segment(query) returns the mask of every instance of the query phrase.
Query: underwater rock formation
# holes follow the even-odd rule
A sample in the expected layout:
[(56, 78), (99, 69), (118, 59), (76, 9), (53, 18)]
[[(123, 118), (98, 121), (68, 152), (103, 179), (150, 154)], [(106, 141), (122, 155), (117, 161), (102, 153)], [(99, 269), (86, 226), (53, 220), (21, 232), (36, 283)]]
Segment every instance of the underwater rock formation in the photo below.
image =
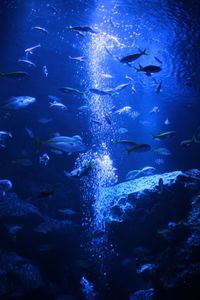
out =
[[(120, 266), (125, 259), (128, 261), (123, 268), (126, 268), (123, 272), (123, 281), (115, 285), (121, 284), (121, 289), (124, 289), (124, 293), (131, 288), (127, 284), (128, 281), (130, 285), (130, 269), (131, 267), (132, 285), (134, 291), (134, 281), (142, 280), (144, 289), (154, 288), (155, 294), (153, 299), (190, 299), (195, 300), (199, 292), (198, 279), (200, 275), (200, 257), (199, 253), (200, 237), (200, 170), (191, 170), (186, 172), (179, 171), (157, 175), (148, 176), (126, 182), (121, 183), (113, 187), (108, 188), (103, 191), (108, 198), (111, 205), (110, 210), (111, 214), (108, 220), (109, 228), (112, 233), (109, 237), (111, 243), (116, 245), (119, 258), (114, 262)], [(116, 278), (120, 278), (120, 267), (116, 267), (115, 272)], [(134, 296), (133, 299), (141, 299)], [(192, 290), (194, 294), (190, 294)]]

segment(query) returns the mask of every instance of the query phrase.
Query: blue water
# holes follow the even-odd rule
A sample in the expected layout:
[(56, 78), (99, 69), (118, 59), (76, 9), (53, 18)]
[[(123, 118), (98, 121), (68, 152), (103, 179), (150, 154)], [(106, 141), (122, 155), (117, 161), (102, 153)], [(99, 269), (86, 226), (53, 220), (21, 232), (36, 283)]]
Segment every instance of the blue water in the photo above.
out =
[[(108, 217), (110, 204), (108, 199), (102, 198), (100, 189), (125, 181), (127, 172), (147, 166), (154, 166), (157, 174), (177, 170), (185, 170), (200, 167), (199, 151), (200, 145), (196, 143), (184, 150), (180, 145), (181, 141), (191, 139), (198, 129), (200, 112), (199, 99), (200, 94), (199, 47), (200, 25), (199, 21), (200, 3), (196, 0), (191, 3), (184, 1), (108, 0), (44, 1), (35, 0), (27, 1), (23, 0), (9, 1), (2, 0), (0, 8), (0, 38), (1, 42), (0, 57), (0, 72), (26, 71), (30, 76), (19, 80), (0, 78), (0, 103), (1, 107), (13, 96), (29, 95), (36, 98), (36, 102), (27, 107), (16, 110), (0, 109), (0, 130), (10, 131), (14, 137), (6, 139), (5, 147), (0, 148), (0, 179), (10, 179), (13, 184), (13, 191), (26, 201), (31, 201), (42, 191), (57, 191), (49, 209), (54, 216), (60, 207), (76, 210), (75, 220), (87, 234), (94, 230), (107, 231), (105, 219)], [(57, 134), (68, 136), (80, 135), (87, 146), (86, 153), (78, 153), (57, 155), (44, 145), (38, 149), (36, 139), (47, 140)], [(104, 259), (109, 251), (114, 251), (114, 245), (106, 245), (106, 237), (99, 244), (80, 242), (82, 247), (98, 260)], [(64, 170), (70, 171), (84, 162), (95, 160), (95, 167), (88, 176), (80, 180), (70, 180), (64, 174)], [(114, 142), (122, 139), (151, 145), (151, 151), (128, 155), (125, 147)], [(89, 92), (89, 88), (108, 89), (125, 83), (131, 83), (127, 88), (112, 96), (100, 96)], [(148, 55), (143, 55), (132, 63), (132, 67), (119, 62), (118, 58), (134, 53), (138, 53), (139, 49), (147, 51)], [(149, 77), (135, 70), (140, 65), (158, 65), (163, 69)], [(74, 26), (86, 25), (96, 30), (96, 34), (86, 33), (82, 34), (63, 29), (69, 25)], [(17, 61), (25, 57), (25, 50), (38, 44), (42, 46), (28, 55), (28, 59), (35, 63), (37, 67), (30, 67)], [(48, 95), (55, 95), (68, 107), (67, 111), (56, 108), (50, 108)], [(72, 87), (86, 93), (86, 97), (63, 94), (58, 89), (64, 86)], [(176, 132), (176, 136), (159, 141), (153, 140), (150, 135), (172, 130)], [(46, 166), (39, 164), (39, 157), (46, 152), (51, 158)], [(157, 154), (154, 148), (166, 147), (172, 155), (165, 156)], [(32, 167), (12, 162), (26, 157), (32, 162)], [(126, 106), (131, 106), (131, 112), (119, 114), (114, 112)], [(48, 34), (30, 29), (36, 25), (48, 29)], [(84, 56), (85, 62), (70, 60), (69, 56), (74, 57)], [(48, 205), (45, 200), (37, 205), (42, 209)], [(50, 119), (46, 125), (39, 122), (40, 118)], [(35, 138), (29, 136), (25, 128), (31, 129)], [(127, 132), (123, 134), (118, 133), (119, 128), (126, 128)], [(87, 105), (86, 111), (80, 111), (79, 106)], [(161, 91), (157, 94), (156, 89), (162, 81)], [(158, 113), (149, 113), (156, 106)], [(104, 273), (104, 267), (100, 266), (100, 274)], [(170, 124), (164, 124), (167, 118)], [(46, 76), (44, 71), (46, 65)]]

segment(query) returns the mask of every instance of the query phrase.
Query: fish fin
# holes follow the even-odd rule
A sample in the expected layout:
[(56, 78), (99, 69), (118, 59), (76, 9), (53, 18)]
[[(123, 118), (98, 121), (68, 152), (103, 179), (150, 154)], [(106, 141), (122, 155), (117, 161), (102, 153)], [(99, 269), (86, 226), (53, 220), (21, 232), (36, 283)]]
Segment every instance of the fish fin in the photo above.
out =
[(148, 55), (148, 52), (146, 51), (146, 47), (143, 52), (142, 50), (142, 54), (144, 55)]
[(64, 170), (64, 174), (68, 177), (70, 177), (70, 173)]

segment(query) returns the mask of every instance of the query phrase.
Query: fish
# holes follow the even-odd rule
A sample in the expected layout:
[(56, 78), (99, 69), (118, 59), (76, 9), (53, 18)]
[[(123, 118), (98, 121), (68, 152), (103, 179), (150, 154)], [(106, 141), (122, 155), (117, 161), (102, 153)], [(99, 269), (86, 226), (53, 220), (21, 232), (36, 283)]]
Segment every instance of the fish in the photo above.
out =
[(7, 179), (1, 179), (0, 182), (0, 190), (2, 193), (4, 197), (6, 193), (6, 192), (10, 191), (12, 189), (13, 185), (11, 181)]
[(75, 215), (76, 213), (74, 210), (70, 209), (59, 209), (59, 212), (65, 215)]
[(17, 164), (23, 166), (29, 167), (33, 166), (33, 163), (30, 159), (26, 158), (19, 158), (21, 159), (12, 160), (11, 163), (13, 164)]
[(159, 66), (154, 65), (150, 65), (143, 67), (139, 64), (139, 68), (135, 68), (136, 72), (143, 72), (146, 74), (144, 75), (151, 76), (151, 73), (156, 73), (161, 71), (163, 69)]
[(154, 56), (154, 59), (161, 64), (162, 64), (162, 61), (158, 58)]
[(15, 72), (10, 72), (4, 73), (0, 72), (0, 77), (11, 79), (21, 79), (29, 76), (30, 75), (26, 72), (22, 71), (13, 71)]
[(64, 28), (66, 29), (64, 30), (73, 31), (82, 32), (86, 32), (94, 34), (95, 34), (99, 33), (91, 28), (92, 27), (86, 26), (69, 26)]
[(114, 113), (120, 114), (125, 113), (126, 113), (130, 112), (132, 108), (130, 106), (126, 106), (122, 108), (115, 111)]
[(95, 88), (91, 88), (88, 90), (92, 93), (103, 96), (107, 95), (111, 96), (117, 93), (130, 85), (130, 83), (124, 83), (126, 84), (121, 84), (116, 87), (112, 89), (107, 89), (103, 90)]
[(36, 64), (31, 61), (27, 59), (18, 59), (18, 62), (21, 62), (26, 64), (32, 67), (36, 67)]
[(158, 109), (160, 108), (156, 106), (152, 108), (149, 112), (151, 114), (157, 113), (161, 110)]
[(143, 51), (139, 50), (141, 51), (138, 53), (133, 54), (125, 56), (121, 58), (119, 58), (119, 60), (121, 63), (125, 63), (128, 64), (134, 61), (143, 55), (148, 55), (146, 51), (146, 49)]
[(50, 33), (44, 28), (39, 26), (35, 26), (30, 29), (35, 30), (37, 30), (46, 34)]
[(13, 137), (11, 133), (6, 131), (0, 131), (0, 148), (5, 148), (5, 141), (7, 137), (12, 138)]
[(86, 59), (84, 56), (74, 57), (69, 56), (68, 55), (69, 59), (81, 62), (85, 62), (85, 58)]
[(158, 159), (154, 159), (156, 160), (154, 161), (157, 165), (161, 165), (165, 163), (165, 160), (162, 158), (156, 158)]
[(47, 166), (48, 162), (49, 162), (50, 158), (47, 153), (43, 153), (39, 158), (39, 163), (45, 166)]
[(58, 12), (57, 8), (56, 7), (49, 4), (47, 4), (47, 6), (50, 10), (51, 8), (51, 11), (54, 13), (52, 14), (57, 14)]
[(64, 170), (64, 173), (68, 178), (79, 179), (85, 176), (88, 176), (89, 175), (89, 171), (94, 167), (94, 164), (91, 162), (81, 167), (75, 169), (70, 172), (68, 172)]
[(25, 53), (30, 54), (28, 53), (33, 54), (33, 50), (34, 50), (41, 47), (41, 46), (42, 45), (38, 44), (34, 46), (29, 48), (25, 49)]
[(167, 156), (171, 155), (171, 151), (169, 149), (162, 147), (158, 148), (152, 149), (155, 150), (153, 151), (161, 155)]
[(5, 226), (9, 233), (14, 235), (18, 233), (17, 232), (23, 228), (23, 225), (17, 225), (9, 224), (5, 224)]
[(127, 149), (128, 155), (129, 155), (133, 152), (146, 152), (150, 150), (151, 148), (152, 147), (148, 144), (137, 144), (133, 146), (129, 149)]
[(181, 141), (180, 146), (185, 149), (189, 148), (192, 144), (199, 143), (200, 143), (200, 141), (198, 141), (195, 137), (194, 135), (191, 139)]
[(28, 106), (31, 104), (33, 104), (36, 100), (36, 98), (35, 97), (27, 96), (14, 96), (16, 97), (11, 97), (8, 102), (3, 105), (2, 108), (7, 109), (13, 109), (15, 110), (27, 107)]
[(78, 96), (83, 96), (85, 95), (84, 92), (81, 91), (77, 89), (69, 87), (60, 87), (59, 90), (60, 91), (64, 93), (71, 94)]
[(171, 124), (168, 118), (169, 117), (167, 117), (164, 122), (165, 125), (170, 125)]
[(44, 76), (47, 77), (48, 77), (48, 70), (46, 65), (44, 65), (42, 69), (43, 71)]
[(127, 133), (129, 131), (125, 128), (121, 127), (122, 128), (117, 129), (117, 133), (122, 134)]
[(32, 130), (26, 127), (25, 130), (30, 138), (33, 139), (34, 139), (35, 136)]
[(164, 139), (167, 138), (172, 137), (177, 133), (174, 131), (166, 131), (168, 132), (164, 132), (159, 134), (152, 134), (152, 138), (158, 140)]
[(156, 92), (158, 95), (161, 91), (162, 85), (162, 80), (157, 84), (156, 88)]
[(42, 124), (47, 124), (52, 121), (52, 119), (47, 117), (43, 117), (39, 119), (38, 122)]
[(55, 107), (59, 108), (63, 110), (68, 110), (67, 106), (60, 102), (54, 101), (53, 102), (49, 102), (50, 106), (51, 107)]
[(101, 73), (102, 77), (107, 78), (113, 78), (113, 76), (109, 74), (105, 73)]
[(82, 141), (82, 138), (78, 135), (76, 135), (71, 137), (65, 136), (57, 136), (52, 138), (48, 140), (43, 142), (39, 140), (37, 140), (37, 146), (46, 145), (52, 148), (59, 150), (63, 152), (66, 152), (70, 154), (76, 152), (81, 152), (86, 150), (86, 147)]

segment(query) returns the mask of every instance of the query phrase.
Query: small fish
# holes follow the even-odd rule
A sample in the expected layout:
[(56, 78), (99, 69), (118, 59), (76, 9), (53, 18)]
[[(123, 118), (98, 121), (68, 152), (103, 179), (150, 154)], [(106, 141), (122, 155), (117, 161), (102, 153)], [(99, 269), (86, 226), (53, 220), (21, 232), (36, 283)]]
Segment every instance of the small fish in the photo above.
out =
[(48, 77), (48, 70), (46, 65), (44, 65), (42, 69), (43, 71), (44, 76), (47, 77)]
[(160, 112), (159, 107), (156, 106), (152, 108), (149, 112), (150, 114), (154, 114), (159, 112), (159, 110)]
[(90, 92), (95, 94), (97, 95), (104, 96), (109, 95), (107, 96), (112, 96), (114, 93), (115, 95), (115, 93), (114, 89), (109, 89), (103, 90), (95, 88), (90, 88), (89, 90)]
[(158, 159), (154, 159), (156, 160), (154, 161), (157, 165), (161, 165), (165, 163), (165, 160), (162, 158), (156, 158)]
[(108, 78), (113, 78), (113, 76), (109, 74), (105, 73), (100, 74), (103, 76), (101, 77)]
[(117, 132), (117, 133), (121, 134), (124, 134), (128, 132), (129, 131), (125, 128), (122, 127), (118, 129)]
[(60, 87), (59, 90), (60, 91), (64, 93), (71, 94), (78, 96), (83, 96), (85, 95), (84, 92), (80, 91), (80, 90), (69, 87)]
[(200, 141), (198, 141), (195, 137), (194, 135), (192, 138), (192, 139), (185, 140), (181, 141), (180, 146), (185, 149), (189, 148), (192, 144), (199, 143), (200, 143)]
[(161, 91), (162, 85), (162, 80), (157, 84), (156, 88), (156, 92), (158, 95)]
[(74, 210), (70, 209), (59, 209), (59, 212), (65, 215), (75, 215), (76, 213)]
[(37, 30), (46, 34), (48, 34), (48, 31), (44, 28), (39, 26), (35, 26), (30, 29), (35, 30)]
[(168, 126), (169, 125), (171, 124), (168, 118), (166, 118), (166, 121), (165, 119), (164, 124)]
[(86, 57), (82, 56), (77, 57), (73, 57), (69, 56), (69, 59), (81, 62), (85, 62)]
[(152, 138), (158, 140), (164, 139), (167, 138), (172, 137), (177, 133), (174, 131), (168, 131), (163, 133), (157, 134), (152, 134)]
[(47, 6), (50, 10), (51, 8), (51, 11), (54, 13), (52, 14), (57, 14), (58, 12), (57, 8), (56, 7), (49, 4), (47, 4)]
[(13, 164), (17, 164), (22, 166), (29, 167), (33, 166), (33, 162), (29, 159), (25, 158), (21, 158), (21, 159), (12, 160), (11, 163)]
[(39, 119), (38, 122), (42, 124), (47, 124), (53, 120), (51, 118), (43, 117)]
[(114, 113), (120, 114), (125, 113), (126, 113), (130, 112), (132, 108), (130, 106), (126, 106), (122, 108), (115, 111)]
[(25, 49), (25, 53), (27, 53), (30, 54), (28, 53), (33, 54), (33, 50), (34, 50), (41, 47), (41, 46), (42, 45), (38, 44), (34, 46), (29, 48)]
[(158, 58), (154, 56), (154, 58), (158, 63), (162, 64), (162, 61)]
[(22, 71), (13, 71), (15, 72), (10, 72), (4, 73), (0, 72), (0, 77), (11, 79), (21, 79), (29, 76), (30, 75), (26, 72)]
[(167, 156), (171, 155), (171, 151), (169, 149), (162, 147), (158, 148), (155, 148), (154, 151), (155, 152), (161, 155)]
[(114, 88), (114, 91), (117, 92), (122, 90), (131, 85), (129, 84), (131, 83), (123, 83), (125, 84), (121, 84)]
[(39, 158), (39, 163), (45, 166), (47, 166), (48, 163), (50, 159), (49, 155), (47, 153), (43, 153)]
[(36, 64), (31, 61), (27, 59), (18, 59), (18, 62), (21, 62), (26, 64), (32, 67), (36, 67)]
[(64, 174), (69, 178), (79, 179), (85, 176), (88, 176), (89, 172), (94, 166), (95, 165), (91, 162), (90, 162), (85, 165), (81, 167), (75, 169), (70, 172), (68, 172), (64, 170)]
[(119, 58), (119, 60), (121, 63), (125, 63), (128, 64), (134, 61), (143, 55), (148, 55), (146, 51), (146, 49), (143, 51), (139, 51), (141, 52), (133, 54), (126, 56), (125, 56), (121, 58)]
[(3, 179), (1, 180), (0, 181), (0, 190), (2, 193), (4, 197), (6, 193), (6, 192), (11, 190), (13, 186), (11, 181), (7, 179)]
[(137, 144), (135, 145), (129, 149), (127, 149), (128, 155), (129, 155), (133, 152), (146, 152), (150, 150), (151, 148), (151, 146), (147, 144)]
[(151, 76), (151, 73), (156, 73), (161, 71), (162, 70), (160, 66), (152, 65), (150, 65), (143, 67), (139, 64), (139, 68), (135, 68), (136, 72), (143, 72), (146, 74), (144, 75)]
[(5, 109), (15, 109), (13, 110), (24, 108), (30, 105), (31, 104), (33, 104), (36, 100), (36, 98), (29, 96), (14, 96), (16, 97), (11, 97), (7, 103), (2, 106)]
[(53, 102), (49, 102), (51, 108), (52, 107), (56, 107), (62, 110), (68, 110), (67, 106), (60, 102), (54, 101)]
[(30, 138), (33, 139), (35, 138), (35, 136), (32, 130), (28, 128), (25, 128), (25, 130)]
[(9, 224), (5, 224), (5, 226), (9, 233), (14, 235), (18, 233), (17, 232), (23, 228), (23, 225), (17, 225)]
[(97, 34), (97, 31), (93, 30), (91, 27), (87, 26), (68, 26), (70, 27), (65, 27), (66, 30), (70, 31), (85, 32), (91, 33), (93, 34)]

